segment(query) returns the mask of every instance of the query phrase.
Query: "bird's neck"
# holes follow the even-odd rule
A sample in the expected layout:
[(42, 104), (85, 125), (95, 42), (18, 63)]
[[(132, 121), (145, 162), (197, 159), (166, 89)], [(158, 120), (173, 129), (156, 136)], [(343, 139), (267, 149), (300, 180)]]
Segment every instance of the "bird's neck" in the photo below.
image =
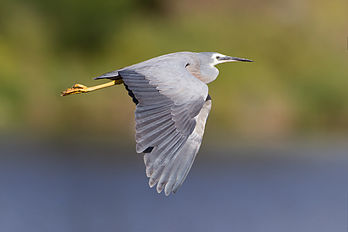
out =
[(203, 82), (207, 84), (215, 80), (217, 77), (219, 73), (219, 71), (215, 66), (209, 65), (205, 65), (207, 66), (201, 66), (200, 69), (200, 77), (199, 79)]
[(214, 66), (212, 65), (200, 65), (198, 62), (197, 64), (191, 65), (189, 65), (186, 67), (189, 72), (198, 79), (207, 84), (215, 80), (217, 77), (219, 73), (218, 69)]

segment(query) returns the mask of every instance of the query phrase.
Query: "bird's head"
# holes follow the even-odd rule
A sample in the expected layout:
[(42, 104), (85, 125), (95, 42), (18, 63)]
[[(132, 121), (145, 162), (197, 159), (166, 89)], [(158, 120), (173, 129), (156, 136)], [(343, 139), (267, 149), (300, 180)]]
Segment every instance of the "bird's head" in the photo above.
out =
[(253, 62), (253, 61), (248, 59), (235, 57), (228, 56), (215, 52), (202, 52), (198, 54), (200, 54), (204, 57), (205, 61), (206, 59), (210, 65), (214, 66), (221, 63), (230, 62)]

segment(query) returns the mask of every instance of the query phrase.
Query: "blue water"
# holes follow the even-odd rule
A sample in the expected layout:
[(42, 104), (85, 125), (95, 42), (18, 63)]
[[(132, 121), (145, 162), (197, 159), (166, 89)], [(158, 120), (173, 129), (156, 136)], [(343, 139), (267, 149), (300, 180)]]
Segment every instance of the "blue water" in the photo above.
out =
[(40, 232), (139, 231), (223, 231), (310, 232), (347, 231), (348, 193), (348, 149), (334, 146), (315, 148), (293, 147), (276, 150), (265, 148), (261, 149), (235, 148), (220, 150), (203, 148), (196, 161), (187, 179), (177, 194), (166, 197), (148, 188), (141, 157), (135, 154), (133, 147), (119, 150), (115, 147), (88, 147), (84, 144), (36, 143), (15, 142), (1, 142), (0, 169), (0, 232)]

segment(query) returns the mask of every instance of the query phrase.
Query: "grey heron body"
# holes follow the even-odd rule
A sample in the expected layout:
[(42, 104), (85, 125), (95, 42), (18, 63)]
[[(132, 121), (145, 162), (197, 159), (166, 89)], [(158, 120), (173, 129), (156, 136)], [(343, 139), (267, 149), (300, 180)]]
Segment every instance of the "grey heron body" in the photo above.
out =
[[(149, 179), (150, 188), (157, 184), (157, 193), (164, 191), (167, 196), (172, 192), (176, 192), (186, 178), (201, 144), (207, 118), (211, 108), (211, 99), (208, 93), (208, 88), (207, 84), (216, 79), (219, 73), (215, 65), (221, 63), (232, 61), (241, 61), (252, 62), (247, 59), (226, 56), (218, 53), (212, 52), (195, 53), (191, 52), (179, 52), (161, 56), (102, 75), (94, 79), (111, 79), (117, 84), (123, 83), (136, 105), (135, 115), (136, 127), (136, 153), (144, 153), (144, 160), (146, 168), (146, 174)], [(87, 86), (77, 85), (62, 95), (84, 92), (89, 92)]]

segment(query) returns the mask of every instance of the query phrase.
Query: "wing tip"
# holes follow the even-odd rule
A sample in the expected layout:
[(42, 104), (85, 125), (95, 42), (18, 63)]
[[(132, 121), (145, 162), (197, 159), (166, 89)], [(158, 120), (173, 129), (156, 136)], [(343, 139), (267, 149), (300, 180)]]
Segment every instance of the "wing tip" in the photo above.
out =
[(172, 191), (166, 191), (165, 189), (165, 196), (167, 196), (168, 197)]

